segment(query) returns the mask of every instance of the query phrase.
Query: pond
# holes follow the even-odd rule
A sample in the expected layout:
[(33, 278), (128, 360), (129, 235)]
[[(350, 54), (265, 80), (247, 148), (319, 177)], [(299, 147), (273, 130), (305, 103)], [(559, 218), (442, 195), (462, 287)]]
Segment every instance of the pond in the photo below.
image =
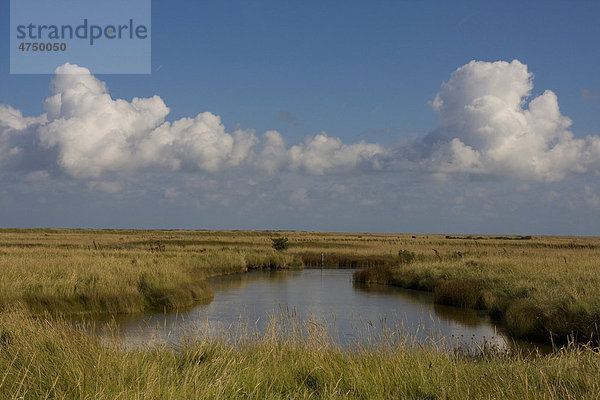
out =
[(162, 313), (119, 316), (108, 321), (96, 320), (96, 332), (108, 331), (97, 327), (106, 325), (111, 326), (112, 332), (129, 345), (146, 345), (152, 343), (177, 342), (189, 335), (201, 334), (212, 336), (234, 331), (240, 332), (248, 329), (263, 333), (274, 319), (280, 322), (292, 319), (303, 323), (308, 321), (326, 331), (326, 336), (342, 345), (369, 340), (381, 334), (409, 337), (412, 342), (437, 342), (444, 346), (476, 349), (482, 346), (491, 346), (498, 349), (508, 349), (516, 344), (503, 335), (487, 316), (477, 311), (433, 304), (432, 294), (387, 286), (358, 284), (352, 281), (353, 270), (343, 269), (303, 269), (305, 270), (259, 271), (211, 278), (209, 281), (214, 290), (214, 299), (206, 304), (200, 304), (184, 312)]

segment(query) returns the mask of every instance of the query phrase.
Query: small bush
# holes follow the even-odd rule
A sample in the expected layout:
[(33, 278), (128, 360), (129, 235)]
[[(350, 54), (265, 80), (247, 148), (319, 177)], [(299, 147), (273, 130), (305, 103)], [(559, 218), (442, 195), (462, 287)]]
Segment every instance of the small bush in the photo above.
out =
[(415, 253), (407, 250), (399, 250), (398, 255), (400, 264), (408, 264), (415, 260)]
[(275, 250), (279, 251), (283, 251), (288, 249), (289, 245), (287, 236), (283, 238), (271, 238), (272, 242), (272, 246)]

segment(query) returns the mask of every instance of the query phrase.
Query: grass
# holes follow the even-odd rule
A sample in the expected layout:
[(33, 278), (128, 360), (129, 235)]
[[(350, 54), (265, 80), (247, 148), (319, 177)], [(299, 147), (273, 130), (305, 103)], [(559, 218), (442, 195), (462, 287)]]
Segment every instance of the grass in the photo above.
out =
[[(0, 234), (0, 398), (81, 398), (85, 399), (202, 398), (475, 398), (572, 399), (600, 397), (600, 354), (596, 348), (600, 321), (600, 239), (580, 237), (468, 236), (249, 231), (169, 231), (5, 229)], [(197, 338), (178, 347), (162, 346), (144, 349), (124, 349), (116, 342), (100, 340), (61, 320), (60, 313), (128, 313), (152, 309), (183, 308), (211, 298), (212, 291), (205, 281), (207, 277), (261, 268), (320, 266), (321, 252), (326, 267), (365, 267), (355, 275), (357, 280), (387, 284), (433, 292), (437, 303), (487, 310), (516, 337), (573, 344), (553, 354), (529, 358), (516, 354), (484, 353), (478, 356), (450, 352), (434, 346), (413, 347), (400, 340), (391, 347), (385, 337), (370, 346), (342, 349), (318, 332), (299, 339), (297, 329), (279, 329), (277, 334), (244, 334), (234, 339)], [(278, 235), (289, 237), (289, 248), (283, 252), (273, 251), (271, 238)], [(591, 341), (592, 345), (574, 345)]]
[(242, 272), (251, 268), (296, 267), (302, 265), (301, 260), (290, 255), (278, 253), (271, 249), (244, 249), (234, 244), (228, 247), (221, 244), (214, 246), (198, 245), (189, 240), (184, 245), (175, 233), (102, 231), (32, 231), (0, 232), (0, 311), (17, 306), (23, 307), (34, 313), (59, 311), (65, 313), (128, 313), (154, 309), (171, 309), (187, 307), (197, 302), (212, 299), (212, 290), (204, 280), (212, 275)]
[(600, 355), (597, 350), (587, 347), (571, 347), (550, 355), (529, 357), (488, 352), (474, 356), (458, 352), (449, 353), (433, 345), (411, 346), (409, 338), (390, 332), (368, 344), (345, 349), (325, 338), (319, 325), (309, 321), (304, 324), (293, 320), (275, 320), (267, 333), (258, 334), (250, 329), (237, 334), (214, 339), (199, 336), (176, 347), (164, 344), (144, 349), (124, 349), (115, 341), (101, 339), (48, 314), (42, 319), (17, 310), (0, 314), (0, 398), (43, 399), (192, 399), (219, 398), (296, 399), (374, 399), (395, 398), (418, 399), (477, 399), (500, 398), (537, 399), (591, 399), (600, 397)]
[[(54, 311), (77, 313), (124, 313), (155, 309), (183, 308), (212, 297), (211, 289), (204, 281), (208, 276), (245, 271), (254, 268), (320, 267), (322, 254), (325, 267), (342, 268), (367, 268), (355, 276), (357, 280), (388, 284), (434, 292), (434, 301), (442, 304), (483, 309), (503, 324), (513, 336), (547, 342), (564, 343), (571, 337), (580, 342), (597, 339), (600, 317), (600, 238), (578, 237), (481, 236), (249, 231), (173, 231), (0, 229), (0, 311), (16, 305), (23, 306), (35, 313)], [(272, 250), (272, 237), (289, 237), (289, 249), (283, 252)]]
[[(56, 310), (75, 313), (105, 312), (124, 313), (155, 309), (187, 307), (196, 302), (210, 299), (213, 293), (204, 281), (209, 276), (244, 271), (254, 268), (320, 266), (322, 253), (325, 267), (344, 268), (367, 268), (356, 276), (357, 280), (388, 284), (433, 292), (435, 301), (441, 304), (484, 309), (503, 324), (512, 335), (544, 342), (566, 343), (570, 336), (581, 342), (598, 339), (600, 314), (600, 239), (580, 237), (484, 236), (370, 234), (250, 231), (150, 231), (108, 230), (11, 230), (0, 230), (0, 310), (17, 304), (37, 313)], [(283, 252), (272, 250), (272, 238), (280, 235), (289, 238), (289, 249)]]
[(434, 292), (435, 303), (487, 310), (491, 316), (500, 321), (512, 336), (550, 343), (564, 344), (571, 339), (583, 343), (590, 341), (598, 343), (600, 320), (600, 262), (600, 238), (539, 237), (523, 239), (488, 237), (478, 237), (474, 239), (463, 239), (453, 236), (448, 239), (436, 237), (420, 242), (410, 248), (416, 252), (415, 260), (408, 264), (379, 268), (369, 268), (355, 275), (354, 279)]

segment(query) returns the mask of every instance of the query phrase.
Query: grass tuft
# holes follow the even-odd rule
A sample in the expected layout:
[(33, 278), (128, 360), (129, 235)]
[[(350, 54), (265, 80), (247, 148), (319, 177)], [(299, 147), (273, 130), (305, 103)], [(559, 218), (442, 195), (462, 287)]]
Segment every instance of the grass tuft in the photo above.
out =
[(448, 280), (442, 281), (434, 287), (433, 293), (434, 295), (434, 302), (439, 304), (467, 308), (478, 309), (483, 305), (482, 300), (482, 282), (474, 279), (468, 280)]

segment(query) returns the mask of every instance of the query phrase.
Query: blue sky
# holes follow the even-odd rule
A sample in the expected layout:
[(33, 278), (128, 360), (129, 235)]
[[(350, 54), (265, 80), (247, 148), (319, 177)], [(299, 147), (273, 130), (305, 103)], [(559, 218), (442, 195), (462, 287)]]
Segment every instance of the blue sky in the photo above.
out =
[[(63, 114), (57, 116), (52, 126), (29, 125), (21, 131), (40, 139), (42, 144), (22, 152), (27, 158), (7, 161), (0, 169), (0, 226), (279, 229), (427, 232), (599, 234), (600, 189), (596, 156), (600, 109), (599, 2), (465, 2), (318, 2), (246, 1), (242, 2), (152, 1), (152, 75), (95, 75), (92, 66), (85, 66), (97, 82), (105, 82), (112, 100), (159, 97), (169, 110), (166, 115), (160, 104), (147, 105), (157, 120), (156, 126), (130, 133), (140, 145), (127, 154), (113, 148), (100, 159), (89, 159), (86, 165), (67, 164), (83, 152)], [(53, 75), (9, 75), (9, 2), (1, 2), (0, 103), (33, 118), (45, 114), (44, 100), (54, 94), (49, 87)], [(153, 148), (155, 158), (137, 157), (147, 147), (143, 139), (165, 121), (172, 124), (169, 132), (179, 149)], [(207, 123), (221, 141), (208, 156), (201, 138), (191, 152), (182, 151)], [(499, 98), (507, 104), (486, 103), (485, 113), (454, 116), (453, 110), (471, 106), (483, 98)], [(241, 160), (232, 156), (231, 143), (246, 143), (232, 138), (236, 130), (247, 132), (244, 140), (256, 143)], [(521, 145), (538, 149), (522, 152), (510, 132), (518, 122), (534, 132)], [(191, 128), (175, 128), (176, 122), (206, 112), (221, 118), (216, 126), (204, 116)], [(553, 117), (558, 127), (541, 129), (555, 99), (561, 113)], [(522, 122), (536, 97), (543, 103), (538, 117)], [(263, 133), (275, 130), (286, 145), (272, 146)], [(96, 132), (97, 124), (82, 115), (91, 132), (104, 140), (111, 132)], [(515, 115), (499, 122), (504, 108), (521, 107)], [(5, 122), (5, 141), (16, 140), (17, 132)], [(517, 102), (502, 88), (514, 85), (521, 98)], [(111, 158), (117, 153), (138, 161), (120, 163)], [(262, 151), (266, 148), (287, 154), (280, 159)], [(445, 108), (434, 109), (436, 96), (445, 101)], [(273, 165), (261, 162), (270, 155), (279, 160)], [(441, 84), (451, 81), (456, 89), (444, 89)], [(480, 93), (469, 84), (490, 89)], [(566, 116), (572, 124), (561, 124)]]

